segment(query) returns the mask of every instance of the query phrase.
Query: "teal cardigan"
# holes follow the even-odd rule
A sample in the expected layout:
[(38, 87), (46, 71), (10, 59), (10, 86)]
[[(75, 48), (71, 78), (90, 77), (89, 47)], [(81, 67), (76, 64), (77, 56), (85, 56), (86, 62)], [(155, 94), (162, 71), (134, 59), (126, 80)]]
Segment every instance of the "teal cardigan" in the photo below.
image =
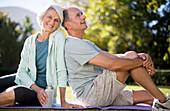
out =
[[(64, 55), (65, 37), (63, 33), (63, 32), (56, 30), (55, 32), (50, 35), (49, 40), (48, 52), (46, 68), (46, 75), (47, 85), (53, 84), (51, 85), (53, 86), (55, 91), (54, 96), (54, 101), (52, 102), (56, 102), (57, 90), (57, 83), (59, 87), (66, 87), (67, 85), (67, 73), (65, 63)], [(39, 33), (39, 32), (33, 35), (32, 35), (26, 39), (23, 49), (21, 53), (21, 58), (15, 81), (16, 84), (25, 86), (29, 88), (31, 87), (31, 85), (35, 83), (37, 71), (36, 72), (35, 57), (36, 55), (35, 50), (36, 50), (35, 46), (35, 41), (36, 37)]]

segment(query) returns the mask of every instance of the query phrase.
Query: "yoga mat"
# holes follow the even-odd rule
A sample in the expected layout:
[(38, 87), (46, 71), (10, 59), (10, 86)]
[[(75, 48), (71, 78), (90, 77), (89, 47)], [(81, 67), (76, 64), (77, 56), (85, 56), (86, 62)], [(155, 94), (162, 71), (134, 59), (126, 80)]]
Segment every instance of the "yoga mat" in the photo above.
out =
[[(79, 110), (90, 109), (99, 109), (103, 110), (114, 109), (122, 109), (137, 110), (152, 110), (152, 107), (148, 105), (144, 104), (140, 104), (131, 106), (114, 106), (100, 107), (93, 107), (79, 108), (67, 108), (61, 107), (60, 102), (60, 100), (57, 100), (57, 104), (53, 104), (53, 106), (49, 108), (44, 108), (40, 106), (21, 106), (7, 107), (0, 107), (0, 109), (20, 109), (22, 108), (27, 109), (25, 108), (34, 109), (64, 109), (62, 110), (67, 109), (75, 109)], [(67, 100), (67, 102), (75, 104), (79, 104), (78, 101), (74, 100)]]

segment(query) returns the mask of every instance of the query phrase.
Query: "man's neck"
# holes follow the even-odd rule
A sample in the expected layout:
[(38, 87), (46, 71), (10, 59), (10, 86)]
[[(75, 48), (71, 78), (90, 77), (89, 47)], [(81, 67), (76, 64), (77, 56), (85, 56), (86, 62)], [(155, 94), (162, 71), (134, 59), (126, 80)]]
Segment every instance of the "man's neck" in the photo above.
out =
[(79, 32), (73, 31), (75, 32), (71, 31), (68, 31), (68, 35), (81, 39), (83, 39), (83, 37), (84, 33), (82, 31), (81, 33)]

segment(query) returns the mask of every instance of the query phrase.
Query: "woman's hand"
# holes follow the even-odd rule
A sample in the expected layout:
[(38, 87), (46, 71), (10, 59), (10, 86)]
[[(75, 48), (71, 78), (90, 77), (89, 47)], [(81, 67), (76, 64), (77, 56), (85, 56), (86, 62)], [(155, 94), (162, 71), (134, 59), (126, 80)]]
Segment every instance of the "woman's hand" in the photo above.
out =
[(65, 95), (66, 89), (65, 87), (61, 87), (59, 88), (60, 90), (60, 94), (61, 106), (67, 108), (83, 108), (83, 106), (74, 104), (67, 103), (65, 99)]
[(48, 97), (44, 89), (42, 88), (41, 88), (36, 92), (37, 94), (37, 98), (38, 98), (41, 105), (44, 106), (42, 105), (47, 103), (47, 99)]
[(42, 88), (41, 88), (35, 84), (32, 84), (31, 86), (31, 90), (32, 89), (36, 92), (37, 96), (38, 99), (41, 105), (44, 106), (42, 105), (47, 103), (47, 99), (48, 97), (44, 89)]

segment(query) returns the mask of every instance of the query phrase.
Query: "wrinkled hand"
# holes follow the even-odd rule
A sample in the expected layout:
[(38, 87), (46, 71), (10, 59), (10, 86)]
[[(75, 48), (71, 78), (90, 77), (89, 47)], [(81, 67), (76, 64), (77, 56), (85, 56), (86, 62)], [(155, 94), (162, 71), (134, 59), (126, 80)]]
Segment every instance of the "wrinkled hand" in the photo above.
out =
[(41, 105), (46, 104), (47, 103), (47, 99), (48, 97), (44, 89), (42, 87), (39, 91), (38, 89), (37, 96)]
[(153, 62), (152, 59), (149, 54), (142, 53), (138, 56), (144, 61), (143, 63), (143, 67), (147, 67), (151, 66)]
[(143, 65), (143, 67), (146, 67), (147, 72), (149, 68), (150, 72), (148, 72), (150, 76), (153, 76), (155, 73), (154, 63), (153, 63), (152, 59), (149, 54), (142, 53), (138, 55), (140, 56), (139, 57), (143, 60), (144, 60)]
[(75, 104), (72, 104), (65, 102), (61, 104), (62, 107), (69, 108), (85, 108), (83, 106)]

